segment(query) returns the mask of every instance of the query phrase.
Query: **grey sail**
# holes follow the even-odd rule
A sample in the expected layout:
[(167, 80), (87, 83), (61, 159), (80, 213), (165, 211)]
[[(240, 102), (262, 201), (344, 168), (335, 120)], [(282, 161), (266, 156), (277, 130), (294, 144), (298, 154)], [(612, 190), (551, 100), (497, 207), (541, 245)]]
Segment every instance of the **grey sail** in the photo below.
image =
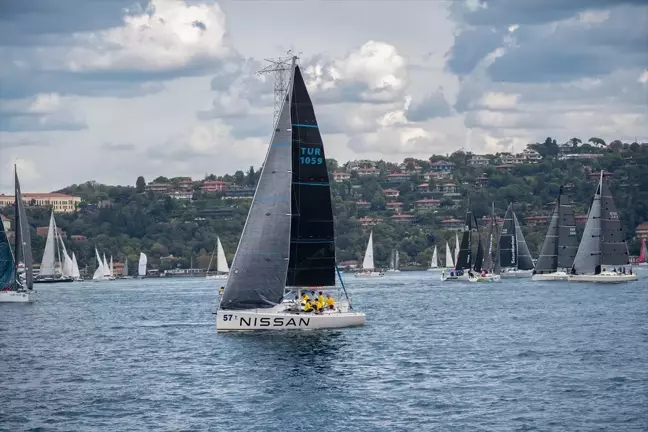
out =
[(263, 166), (256, 190), (231, 268), (220, 306), (223, 309), (235, 310), (261, 308), (270, 308), (281, 302), (284, 294), (290, 247), (292, 162), (291, 143), (292, 139), (289, 94), (283, 104)]
[(623, 266), (629, 264), (629, 256), (627, 244), (625, 240), (625, 234), (623, 230), (621, 221), (610, 190), (603, 177), (600, 179), (601, 191), (601, 199), (600, 214), (601, 220), (600, 224), (601, 260), (601, 265), (606, 266)]
[(559, 204), (557, 204), (552, 215), (548, 230), (537, 262), (535, 272), (539, 274), (555, 272), (558, 268), (558, 256), (559, 234)]
[(504, 220), (498, 241), (499, 259), (499, 264), (501, 268), (508, 268), (515, 267), (517, 262), (516, 251), (516, 231), (513, 216), (512, 204), (509, 205), (505, 214)]
[(578, 247), (578, 239), (573, 208), (569, 203), (568, 197), (562, 193), (559, 198), (559, 205), (558, 254), (558, 259), (557, 264), (559, 269), (568, 269), (572, 267)]
[(517, 269), (522, 270), (530, 270), (534, 269), (534, 265), (528, 246), (524, 237), (516, 215), (513, 213), (514, 222), (515, 224), (517, 256), (517, 261), (516, 265)]
[(15, 232), (15, 256), (16, 268), (21, 264), (24, 265), (25, 274), (24, 289), (33, 290), (33, 260), (31, 242), (30, 227), (28, 223), (19, 181), (17, 174), (17, 170), (15, 170), (15, 219), (16, 223)]
[(567, 269), (572, 267), (578, 246), (578, 240), (573, 209), (569, 203), (568, 197), (564, 193), (561, 185), (557, 203), (552, 216), (536, 267), (535, 272), (540, 274), (556, 272), (559, 269)]
[(599, 183), (589, 212), (588, 217), (581, 241), (576, 255), (572, 269), (572, 274), (589, 274), (600, 273), (601, 267), (600, 235), (601, 229), (601, 184)]

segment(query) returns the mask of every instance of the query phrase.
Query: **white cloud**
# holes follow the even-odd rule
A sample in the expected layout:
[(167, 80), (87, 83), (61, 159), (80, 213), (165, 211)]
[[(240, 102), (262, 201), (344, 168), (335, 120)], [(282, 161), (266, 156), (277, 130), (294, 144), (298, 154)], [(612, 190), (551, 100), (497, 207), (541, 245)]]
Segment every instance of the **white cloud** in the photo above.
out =
[(218, 4), (191, 4), (178, 0), (151, 0), (150, 6), (139, 14), (124, 17), (124, 21), (122, 26), (96, 32), (75, 33), (76, 42), (83, 46), (72, 49), (68, 54), (66, 60), (67, 68), (73, 71), (95, 71), (118, 70), (155, 71), (186, 67), (197, 60), (221, 57), (229, 53), (224, 41), (226, 30), (225, 16)]

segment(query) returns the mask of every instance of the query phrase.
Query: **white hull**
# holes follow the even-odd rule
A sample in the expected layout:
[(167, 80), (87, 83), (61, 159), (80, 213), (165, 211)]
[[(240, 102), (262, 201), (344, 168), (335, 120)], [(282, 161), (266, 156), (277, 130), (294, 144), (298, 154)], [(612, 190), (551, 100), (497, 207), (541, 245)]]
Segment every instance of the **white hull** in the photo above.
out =
[(227, 310), (217, 310), (217, 332), (238, 331), (267, 330), (313, 329), (338, 328), (361, 326), (365, 324), (365, 314), (361, 312), (343, 312), (335, 310), (327, 310), (320, 314), (300, 312), (286, 312), (287, 304), (283, 303), (270, 309), (258, 309), (231, 311)]
[(430, 272), (438, 272), (443, 270), (444, 269), (439, 267), (436, 267), (432, 268), (428, 268), (427, 271)]
[(499, 274), (503, 278), (525, 278), (532, 277), (533, 275), (533, 270), (524, 270), (510, 269), (506, 269), (508, 270), (504, 270)]
[(369, 278), (384, 277), (384, 273), (380, 272), (372, 271), (371, 272), (367, 271), (362, 271), (355, 274), (356, 279), (357, 278)]
[(207, 275), (206, 278), (208, 280), (224, 280), (228, 279), (229, 274), (220, 274), (218, 275)]
[(30, 294), (25, 292), (9, 291), (0, 291), (0, 303), (26, 303), (31, 301)]
[(460, 276), (450, 276), (450, 272), (446, 270), (446, 271), (442, 273), (441, 277), (441, 281), (459, 281), (466, 282), (470, 280), (470, 279), (467, 272), (465, 272)]
[(388, 269), (387, 272), (390, 273), (400, 273), (400, 270)]
[(536, 274), (531, 277), (533, 281), (568, 281), (568, 273), (561, 271), (556, 272), (543, 274)]
[(497, 282), (501, 280), (500, 275), (492, 275), (490, 274), (485, 276), (477, 275), (473, 278), (469, 278), (469, 281), (474, 283), (481, 282)]
[(604, 271), (597, 275), (568, 275), (568, 282), (580, 282), (603, 283), (621, 283), (633, 281), (637, 280), (637, 274), (621, 274), (614, 272)]

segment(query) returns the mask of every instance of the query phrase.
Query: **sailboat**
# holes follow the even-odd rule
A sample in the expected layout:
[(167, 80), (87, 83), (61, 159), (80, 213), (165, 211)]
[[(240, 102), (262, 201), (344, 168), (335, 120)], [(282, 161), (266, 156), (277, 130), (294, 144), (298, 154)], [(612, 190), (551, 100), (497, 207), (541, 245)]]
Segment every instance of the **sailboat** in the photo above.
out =
[(96, 282), (108, 280), (108, 278), (106, 275), (107, 272), (105, 263), (102, 259), (96, 247), (95, 246), (95, 251), (97, 262), (97, 267), (93, 275), (93, 281), (97, 281)]
[(588, 218), (574, 261), (568, 281), (579, 282), (617, 283), (637, 280), (637, 275), (632, 273), (629, 263), (629, 255), (622, 224), (611, 193), (604, 179), (604, 174), (601, 170), (600, 179), (589, 211)]
[(438, 258), (438, 250), (436, 244), (434, 248), (434, 249), (429, 268), (428, 267), (427, 271), (436, 271), (439, 269)]
[(517, 218), (510, 203), (507, 209), (498, 242), (499, 254), (499, 264), (501, 268), (500, 276), (505, 278), (516, 277), (531, 277), (534, 269), (534, 264), (527, 244), (525, 240)]
[(454, 262), (455, 264), (458, 260), (459, 253), (460, 249), (460, 244), (458, 235), (455, 231), (455, 247), (454, 258)]
[(484, 262), (480, 273), (468, 277), (471, 282), (492, 282), (501, 280), (499, 262), (496, 256), (494, 259), (493, 247), (493, 243), (496, 233), (496, 217), (494, 207), (494, 203), (492, 203), (487, 241), (486, 245), (487, 245)]
[(140, 279), (146, 277), (147, 269), (147, 255), (141, 252), (140, 255), (138, 266), (138, 278)]
[(355, 274), (355, 277), (360, 278), (381, 277), (385, 276), (383, 272), (377, 271), (376, 272), (374, 262), (373, 239), (373, 233), (371, 230), (370, 234), (369, 239), (361, 268), (361, 271)]
[(399, 267), (399, 254), (398, 250), (394, 249), (391, 254), (390, 267), (387, 271), (388, 272), (400, 272)]
[[(337, 328), (364, 325), (366, 314), (352, 310), (340, 273), (335, 264), (335, 233), (329, 180), (323, 145), (310, 98), (299, 68), (293, 56), (291, 77), (286, 98), (283, 104), (263, 166), (256, 190), (231, 268), (230, 274), (217, 313), (217, 331)], [(339, 278), (347, 300), (316, 314), (300, 311), (299, 302), (283, 301), (286, 290), (296, 293), (299, 299), (302, 290), (335, 286), (336, 274)]]
[[(469, 281), (469, 274), (472, 273), (473, 267), (476, 271), (480, 271), (483, 259), (483, 253), (481, 241), (479, 237), (478, 226), (475, 218), (470, 208), (470, 204), (468, 204), (468, 209), (466, 215), (465, 224), (460, 245), (455, 263), (455, 267), (449, 271), (443, 270), (441, 277), (441, 281)], [(477, 230), (478, 244), (477, 252), (473, 263), (473, 254), (472, 250), (473, 240), (473, 230)]]
[(115, 274), (114, 273), (114, 266), (112, 254), (110, 258), (109, 269), (109, 279), (111, 280), (115, 280), (116, 278)]
[(212, 254), (209, 265), (207, 271), (209, 273), (212, 263), (214, 256), (214, 252), (216, 252), (217, 270), (217, 274), (212, 274), (214, 275), (207, 274), (206, 279), (213, 280), (218, 280), (227, 279), (229, 275), (229, 269), (223, 247), (219, 237), (217, 237), (217, 246)]
[(80, 272), (76, 258), (75, 254), (73, 251), (72, 258), (72, 276), (75, 281), (83, 281), (83, 279), (81, 276)]
[(103, 258), (102, 267), (104, 272), (104, 276), (105, 280), (115, 280), (115, 278), (113, 274), (112, 261), (112, 255), (111, 258), (110, 265), (106, 259), (106, 256), (104, 252), (103, 256)]
[(15, 244), (13, 255), (3, 225), (0, 221), (0, 302), (23, 303), (32, 301), (33, 285), (33, 261), (31, 243), (30, 227), (28, 223), (16, 167), (14, 165), (15, 175), (15, 216), (14, 220)]
[(124, 266), (123, 266), (121, 279), (132, 279), (132, 276), (129, 275), (129, 265), (128, 258), (125, 258)]
[(648, 248), (647, 250), (645, 239), (641, 238), (640, 250), (640, 254), (638, 260), (638, 265), (643, 267), (644, 266), (648, 266)]
[(559, 192), (557, 203), (552, 215), (542, 248), (534, 270), (532, 279), (535, 281), (553, 281), (557, 280), (566, 281), (568, 278), (568, 273), (573, 264), (578, 247), (578, 240), (574, 212), (565, 193), (561, 185)]
[(455, 264), (454, 263), (453, 255), (450, 247), (447, 241), (446, 240), (445, 255), (445, 270), (446, 268), (448, 272), (450, 269), (454, 269)]
[(38, 276), (35, 278), (34, 283), (54, 283), (73, 282), (71, 275), (71, 269), (67, 270), (70, 265), (61, 252), (61, 244), (62, 244), (56, 223), (53, 210), (51, 211), (48, 233)]

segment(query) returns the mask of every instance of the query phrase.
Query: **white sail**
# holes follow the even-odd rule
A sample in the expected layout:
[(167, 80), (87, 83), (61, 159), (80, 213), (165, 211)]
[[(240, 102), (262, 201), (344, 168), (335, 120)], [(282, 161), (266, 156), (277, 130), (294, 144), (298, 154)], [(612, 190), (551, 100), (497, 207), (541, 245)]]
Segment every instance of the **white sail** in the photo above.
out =
[(447, 241), (446, 240), (446, 244), (445, 263), (445, 267), (448, 268), (454, 268), (454, 262), (451, 250), (449, 245)]
[(47, 238), (39, 272), (39, 276), (54, 276), (55, 272), (55, 244), (56, 240), (55, 235), (55, 227), (54, 214), (52, 210), (50, 219), (48, 231)]
[(80, 279), (81, 275), (80, 276), (80, 272), (76, 258), (74, 251), (72, 254), (72, 277), (76, 279)]
[(146, 275), (147, 260), (147, 256), (143, 253), (140, 253), (140, 256), (138, 268), (138, 275), (142, 277)]
[(96, 257), (98, 265), (93, 275), (93, 280), (99, 280), (104, 278), (105, 274), (104, 265), (100, 256), (97, 249), (95, 248)]
[(364, 258), (362, 265), (362, 269), (369, 270), (374, 270), (374, 263), (373, 240), (373, 232), (371, 231)]
[(102, 265), (104, 272), (104, 276), (109, 277), (110, 277), (110, 268), (108, 263), (106, 259), (105, 253), (104, 252), (103, 257)]
[(229, 269), (228, 265), (222, 244), (219, 237), (217, 237), (217, 272), (228, 273)]
[(73, 277), (73, 263), (72, 259), (69, 255), (66, 248), (61, 236), (57, 231), (57, 239), (60, 245), (62, 250), (63, 260), (62, 271), (62, 275), (66, 277)]
[(458, 255), (460, 251), (460, 245), (457, 232), (456, 234), (455, 232), (455, 245), (454, 262), (456, 263), (458, 259)]
[(438, 250), (436, 245), (435, 245), (431, 261), (430, 268), (438, 268)]
[(395, 252), (395, 260), (394, 264), (395, 266), (395, 270), (398, 270), (399, 268), (399, 252), (397, 249)]
[(110, 258), (109, 269), (110, 277), (113, 277), (114, 275), (114, 270), (113, 259), (112, 254)]

